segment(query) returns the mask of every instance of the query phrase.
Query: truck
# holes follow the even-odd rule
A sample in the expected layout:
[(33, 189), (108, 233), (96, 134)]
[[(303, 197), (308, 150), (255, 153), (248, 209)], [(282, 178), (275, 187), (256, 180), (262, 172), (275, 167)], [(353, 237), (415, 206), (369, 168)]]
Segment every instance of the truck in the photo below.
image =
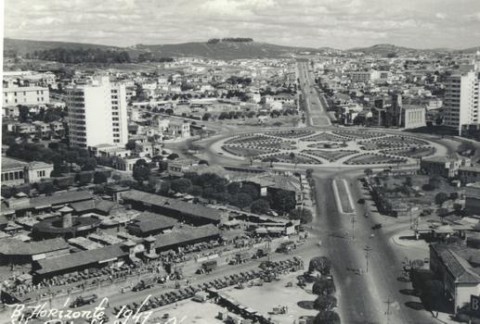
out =
[(80, 296), (78, 297), (71, 303), (70, 308), (74, 308), (79, 307), (90, 304), (94, 303), (98, 298), (99, 297), (95, 294), (91, 294), (91, 295), (84, 296)]
[(230, 261), (230, 265), (234, 265), (244, 263), (248, 261), (251, 257), (249, 252), (245, 251), (246, 252), (242, 252), (236, 253), (235, 258)]
[(148, 279), (143, 279), (139, 281), (136, 285), (133, 286), (132, 291), (136, 292), (137, 291), (141, 291), (153, 287), (157, 281), (157, 279), (155, 278), (146, 278)]
[(209, 273), (215, 269), (217, 268), (217, 262), (216, 260), (212, 260), (203, 263), (201, 268), (197, 270), (197, 274)]
[(284, 242), (277, 248), (277, 252), (284, 253), (288, 253), (297, 247), (295, 243), (296, 242), (290, 241), (286, 242)]

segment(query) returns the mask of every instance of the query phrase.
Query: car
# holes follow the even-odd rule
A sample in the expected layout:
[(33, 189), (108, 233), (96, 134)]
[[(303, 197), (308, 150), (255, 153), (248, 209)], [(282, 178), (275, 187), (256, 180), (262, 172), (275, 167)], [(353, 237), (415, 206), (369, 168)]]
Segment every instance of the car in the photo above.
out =
[(372, 225), (372, 230), (382, 229), (380, 228), (382, 228), (382, 224), (379, 223), (375, 224), (373, 227)]

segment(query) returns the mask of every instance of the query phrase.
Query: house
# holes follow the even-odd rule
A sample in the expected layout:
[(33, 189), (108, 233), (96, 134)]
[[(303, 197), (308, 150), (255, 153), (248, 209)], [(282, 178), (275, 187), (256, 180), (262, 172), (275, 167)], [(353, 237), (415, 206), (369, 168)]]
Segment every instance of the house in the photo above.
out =
[(458, 176), (460, 180), (461, 180), (463, 184), (467, 184), (480, 181), (480, 167), (474, 166), (460, 166), (458, 170)]
[(52, 171), (53, 171), (53, 165), (42, 162), (35, 161), (30, 163), (7, 157), (2, 157), (2, 161), (1, 176), (2, 185), (20, 185), (26, 183), (33, 183), (38, 182), (44, 179), (49, 179)]
[(454, 159), (442, 156), (436, 157), (426, 157), (421, 159), (420, 164), (420, 169), (424, 172), (429, 175), (437, 175), (442, 176), (446, 178), (450, 178), (455, 177), (458, 173), (459, 168), (462, 166), (471, 166), (471, 160), (466, 158), (458, 159)]
[(472, 295), (476, 296), (480, 295), (480, 250), (475, 248), (468, 247), (465, 243), (460, 243), (446, 244), (444, 243), (430, 244), (430, 269), (442, 283), (445, 292), (449, 298), (453, 300), (455, 311), (469, 303)]
[(477, 183), (472, 183), (467, 185), (465, 193), (465, 211), (470, 214), (475, 214), (479, 215), (480, 213), (480, 182), (475, 182)]
[(170, 161), (168, 163), (167, 170), (170, 175), (180, 177), (184, 175), (184, 173), (189, 172), (194, 164), (192, 160), (184, 159), (176, 159), (178, 160)]

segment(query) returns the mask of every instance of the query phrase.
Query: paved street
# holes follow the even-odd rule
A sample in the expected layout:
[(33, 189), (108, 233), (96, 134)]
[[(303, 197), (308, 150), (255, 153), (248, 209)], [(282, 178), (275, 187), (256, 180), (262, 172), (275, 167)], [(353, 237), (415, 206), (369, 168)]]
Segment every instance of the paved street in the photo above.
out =
[[(374, 217), (365, 217), (364, 207), (357, 204), (357, 208), (354, 225), (352, 225), (352, 216), (339, 213), (332, 187), (333, 179), (346, 179), (350, 185), (354, 203), (361, 195), (361, 190), (358, 185), (353, 174), (323, 174), (319, 172), (315, 176), (318, 215), (313, 224), (315, 230), (322, 240), (325, 253), (331, 258), (334, 268), (335, 281), (340, 292), (339, 297), (340, 312), (342, 317), (342, 321), (348, 323), (434, 323), (433, 319), (428, 312), (413, 310), (404, 304), (409, 301), (418, 302), (418, 298), (402, 294), (400, 290), (410, 288), (410, 284), (398, 280), (401, 274), (403, 253), (399, 251), (398, 247), (394, 250), (390, 241), (391, 236), (405, 226), (398, 226), (395, 220), (387, 220), (382, 229), (376, 232), (374, 237), (370, 237), (373, 232), (371, 228), (375, 223)], [(388, 317), (386, 313), (389, 299), (390, 301), (390, 312)], [(369, 249), (368, 256), (368, 273), (366, 251), (367, 245)]]
[(308, 62), (297, 62), (298, 75), (303, 95), (306, 103), (307, 113), (307, 126), (328, 126), (332, 124), (326, 112), (325, 101), (322, 103), (320, 99), (315, 86), (315, 82), (313, 74), (309, 70)]

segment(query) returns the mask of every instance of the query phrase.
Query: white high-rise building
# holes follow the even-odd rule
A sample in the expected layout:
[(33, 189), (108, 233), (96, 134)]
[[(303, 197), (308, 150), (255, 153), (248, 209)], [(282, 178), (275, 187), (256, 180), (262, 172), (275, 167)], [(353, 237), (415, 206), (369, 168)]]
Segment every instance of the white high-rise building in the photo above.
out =
[(458, 129), (459, 134), (461, 136), (462, 130), (472, 126), (477, 127), (480, 125), (480, 111), (479, 98), (480, 92), (478, 72), (473, 70), (466, 72), (456, 72), (451, 75), (446, 82), (445, 85), (444, 112), (445, 110), (444, 123), (445, 125)]
[(110, 82), (108, 77), (98, 77), (93, 79), (91, 83), (84, 85), (77, 85), (67, 88), (68, 122), (70, 144), (82, 147), (89, 147), (96, 146), (100, 144), (110, 144), (119, 146), (123, 146), (127, 143), (128, 139), (127, 106), (125, 85), (119, 84), (114, 84)]

